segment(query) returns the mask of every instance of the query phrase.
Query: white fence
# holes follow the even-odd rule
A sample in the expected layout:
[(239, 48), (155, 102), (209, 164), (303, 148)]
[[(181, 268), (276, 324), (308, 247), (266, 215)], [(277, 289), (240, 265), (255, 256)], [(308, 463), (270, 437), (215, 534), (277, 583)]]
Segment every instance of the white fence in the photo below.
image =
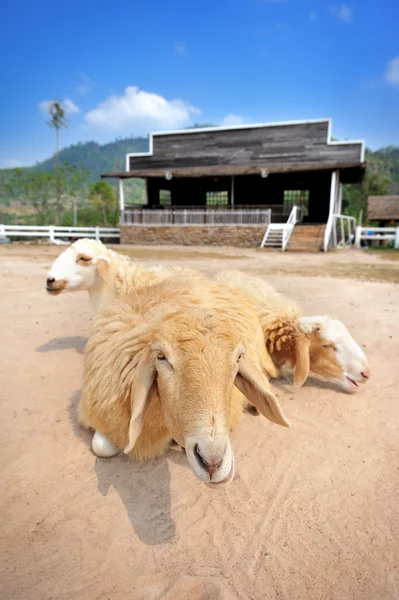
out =
[(209, 226), (226, 225), (268, 225), (271, 220), (271, 209), (231, 210), (177, 210), (165, 209), (161, 210), (132, 209), (124, 211), (122, 221), (124, 225), (178, 225), (182, 226), (193, 225), (205, 225)]
[(390, 241), (394, 241), (394, 249), (399, 249), (399, 227), (367, 227), (357, 226), (355, 234), (355, 246), (360, 249), (361, 245), (361, 241), (364, 240), (370, 242), (377, 240)]
[(333, 248), (341, 248), (350, 247), (352, 244), (355, 236), (356, 222), (356, 218), (340, 214), (333, 214), (333, 225), (332, 230)]
[(120, 232), (119, 228), (91, 227), (72, 227), (44, 226), (4, 225), (0, 224), (0, 237), (16, 237), (39, 238), (48, 238), (53, 243), (60, 243), (61, 239), (80, 238), (92, 238), (99, 240), (102, 238), (120, 238)]

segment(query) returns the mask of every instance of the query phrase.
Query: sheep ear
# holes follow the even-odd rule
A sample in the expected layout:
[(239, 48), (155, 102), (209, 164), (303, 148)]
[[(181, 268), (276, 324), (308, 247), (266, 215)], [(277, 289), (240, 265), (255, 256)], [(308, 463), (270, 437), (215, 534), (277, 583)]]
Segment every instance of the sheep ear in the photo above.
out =
[(295, 364), (294, 383), (295, 387), (301, 387), (305, 382), (309, 374), (310, 366), (309, 341), (306, 337), (302, 336), (296, 340), (295, 357), (296, 360)]
[(268, 388), (268, 383), (257, 367), (247, 357), (243, 356), (240, 360), (238, 373), (235, 380), (235, 384), (240, 391), (249, 401), (262, 414), (271, 421), (282, 426), (291, 427), (290, 423), (285, 417), (278, 401), (273, 394)]
[(129, 441), (124, 450), (124, 454), (128, 454), (133, 448), (143, 428), (144, 422), (144, 414), (147, 401), (150, 390), (155, 378), (155, 368), (151, 358), (147, 356), (138, 366), (137, 378), (135, 378), (131, 395), (131, 415), (129, 427)]
[(98, 273), (105, 283), (108, 283), (108, 271), (109, 265), (108, 261), (104, 258), (99, 258), (96, 264), (96, 268)]

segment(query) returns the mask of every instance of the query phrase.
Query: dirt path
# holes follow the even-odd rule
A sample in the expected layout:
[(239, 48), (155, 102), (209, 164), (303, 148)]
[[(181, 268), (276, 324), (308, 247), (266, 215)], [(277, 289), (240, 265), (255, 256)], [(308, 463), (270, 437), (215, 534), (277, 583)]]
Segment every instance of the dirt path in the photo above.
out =
[[(183, 456), (173, 452), (158, 460), (137, 465), (120, 456), (109, 460), (95, 458), (89, 450), (90, 435), (77, 428), (75, 417), (82, 371), (82, 354), (92, 320), (86, 295), (78, 293), (51, 298), (44, 293), (44, 276), (59, 248), (16, 246), (0, 249), (1, 310), (0, 463), (2, 478), (0, 542), (0, 598), (6, 600), (231, 600), (235, 599), (334, 600), (399, 600), (399, 426), (398, 417), (399, 353), (399, 285), (320, 276), (329, 262), (356, 276), (359, 267), (375, 271), (385, 265), (395, 274), (399, 263), (362, 253), (325, 255), (299, 255), (223, 249), (161, 249), (161, 260), (189, 263), (208, 272), (227, 267), (242, 268), (263, 274), (276, 286), (298, 300), (308, 314), (329, 313), (343, 319), (369, 357), (373, 379), (356, 395), (350, 397), (315, 379), (296, 393), (285, 381), (274, 387), (294, 428), (287, 430), (246, 414), (233, 437), (238, 473), (230, 487), (212, 491), (194, 478)], [(134, 249), (133, 253), (154, 261), (158, 249)]]

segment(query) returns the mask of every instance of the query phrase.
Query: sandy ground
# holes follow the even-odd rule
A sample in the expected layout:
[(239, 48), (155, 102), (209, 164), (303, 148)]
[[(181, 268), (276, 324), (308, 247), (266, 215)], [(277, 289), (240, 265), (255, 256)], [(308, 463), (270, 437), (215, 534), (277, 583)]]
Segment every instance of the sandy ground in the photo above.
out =
[(398, 409), (399, 307), (398, 262), (359, 252), (312, 255), (221, 249), (124, 249), (143, 259), (184, 262), (211, 272), (226, 267), (243, 268), (263, 275), (279, 288), (301, 302), (307, 314), (329, 313), (343, 319), (369, 357), (373, 379), (354, 396), (338, 392), (330, 385), (314, 380), (296, 392), (285, 382), (273, 385), (293, 426), (290, 431), (246, 414), (233, 437), (238, 472), (231, 486), (215, 491), (200, 483), (189, 470), (184, 456), (173, 452), (157, 460), (137, 465), (122, 457), (98, 460), (89, 449), (90, 435), (76, 426), (75, 409), (80, 393), (83, 351), (92, 321), (87, 296), (83, 292), (51, 298), (43, 291), (46, 272), (59, 248), (15, 245), (0, 248), (1, 313), (0, 434), (1, 453), (0, 598), (6, 600), (195, 600), (199, 599), (376, 600), (399, 599), (399, 436)]

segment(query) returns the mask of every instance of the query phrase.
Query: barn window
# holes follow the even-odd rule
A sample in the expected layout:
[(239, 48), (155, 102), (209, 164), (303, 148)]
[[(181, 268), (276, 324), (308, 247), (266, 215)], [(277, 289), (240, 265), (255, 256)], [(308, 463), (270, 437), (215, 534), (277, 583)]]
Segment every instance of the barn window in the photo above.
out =
[(206, 192), (206, 204), (209, 206), (228, 205), (229, 199), (229, 192), (227, 191), (214, 191), (210, 192)]
[(170, 206), (171, 204), (171, 191), (169, 190), (161, 190), (163, 189), (159, 190), (159, 204), (163, 206)]
[(295, 205), (304, 207), (304, 216), (307, 216), (308, 212), (309, 196), (309, 190), (284, 190), (284, 206), (288, 209), (292, 208)]

